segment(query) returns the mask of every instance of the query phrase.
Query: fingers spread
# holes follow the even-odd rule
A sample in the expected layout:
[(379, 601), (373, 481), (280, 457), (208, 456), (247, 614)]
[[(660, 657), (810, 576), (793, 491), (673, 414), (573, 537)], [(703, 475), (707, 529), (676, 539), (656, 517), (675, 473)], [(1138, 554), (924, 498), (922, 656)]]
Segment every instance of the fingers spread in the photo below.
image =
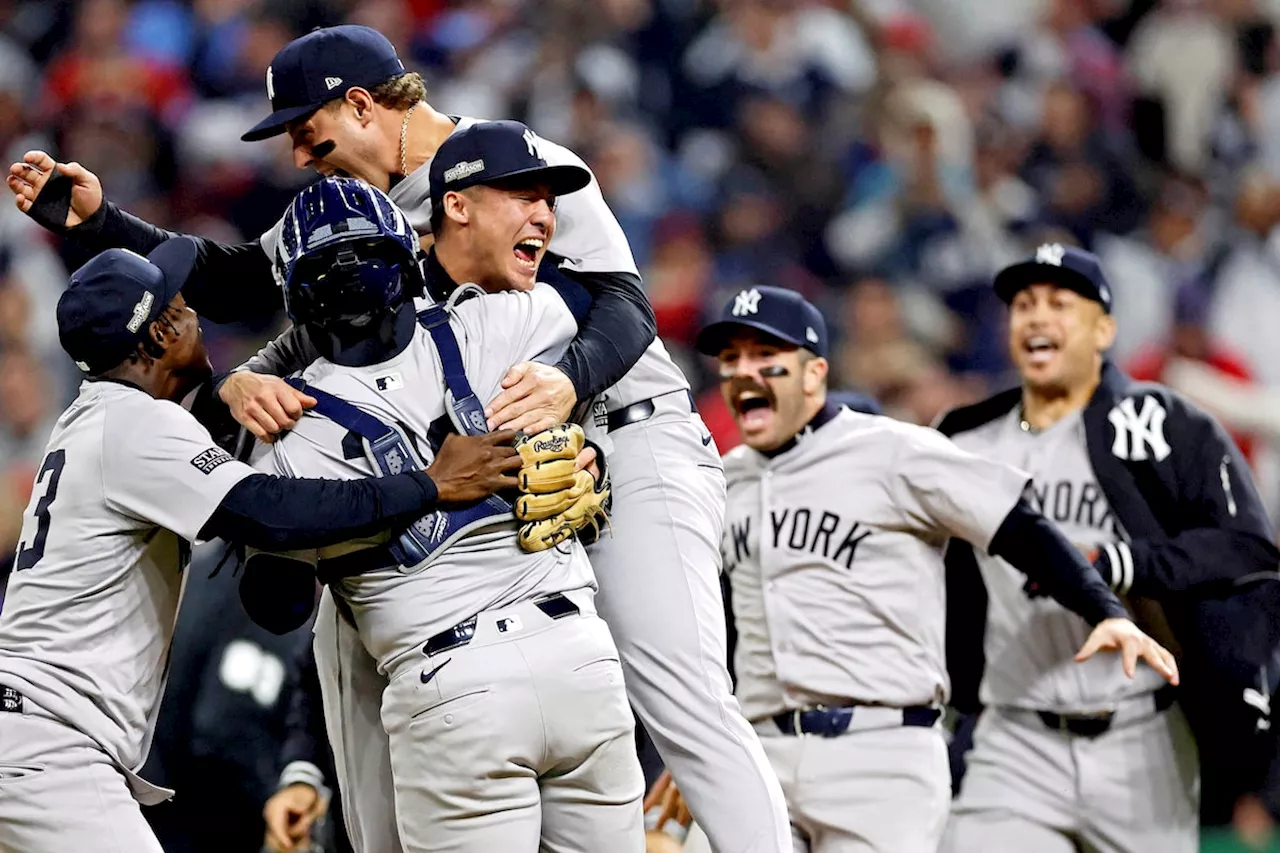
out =
[(1137, 662), (1141, 649), (1141, 641), (1133, 639), (1129, 639), (1122, 643), (1122, 653), (1123, 669), (1127, 677), (1134, 678), (1136, 671)]

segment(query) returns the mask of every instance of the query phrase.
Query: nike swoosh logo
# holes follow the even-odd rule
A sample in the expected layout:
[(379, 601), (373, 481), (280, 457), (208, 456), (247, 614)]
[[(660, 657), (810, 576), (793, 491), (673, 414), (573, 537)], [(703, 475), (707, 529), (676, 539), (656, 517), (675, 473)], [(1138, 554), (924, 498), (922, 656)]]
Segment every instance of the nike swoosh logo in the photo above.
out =
[(702, 441), (703, 446), (709, 446), (712, 440), (712, 437), (709, 433)]
[(431, 670), (422, 672), (420, 676), (422, 684), (428, 684), (440, 670), (453, 659), (449, 658), (444, 661)]

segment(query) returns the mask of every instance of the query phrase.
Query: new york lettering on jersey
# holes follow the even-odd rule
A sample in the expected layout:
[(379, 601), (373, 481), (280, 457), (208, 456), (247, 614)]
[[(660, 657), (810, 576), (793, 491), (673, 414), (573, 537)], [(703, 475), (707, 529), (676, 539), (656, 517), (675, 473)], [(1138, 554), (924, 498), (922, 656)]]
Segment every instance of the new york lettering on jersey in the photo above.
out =
[(735, 660), (744, 710), (751, 719), (834, 699), (908, 707), (939, 703), (947, 693), (943, 648), (944, 603), (941, 550), (949, 535), (963, 533), (987, 543), (1019, 496), (1025, 481), (1019, 472), (981, 462), (935, 434), (886, 419), (833, 409), (817, 428), (810, 427), (791, 448), (771, 457), (741, 446), (727, 455), (728, 497), (722, 549), (731, 582), (739, 642)]
[[(978, 696), (986, 704), (1065, 712), (1086, 712), (1109, 706), (1121, 698), (1156, 691), (1164, 682), (1151, 668), (1140, 668), (1135, 679), (1129, 679), (1103, 656), (1077, 665), (1072, 658), (1091, 630), (1085, 621), (1049, 599), (1027, 597), (1024, 576), (1003, 560), (974, 551), (989, 598), (985, 648), (987, 664)], [(954, 438), (959, 446), (985, 456), (1005, 458), (1032, 474), (1026, 494), (1032, 504), (1058, 525), (1066, 537), (1084, 551), (1126, 538), (1101, 489), (1088, 459), (1081, 413), (1076, 411), (1041, 433), (1024, 429), (1017, 409), (1003, 417)]]

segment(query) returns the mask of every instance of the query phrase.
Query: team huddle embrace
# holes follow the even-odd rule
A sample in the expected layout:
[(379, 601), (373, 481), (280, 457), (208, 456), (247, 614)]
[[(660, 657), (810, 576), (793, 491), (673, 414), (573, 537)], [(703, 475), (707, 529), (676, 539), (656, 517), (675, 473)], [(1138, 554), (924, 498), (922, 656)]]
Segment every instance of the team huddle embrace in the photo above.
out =
[[(282, 49), (266, 73), (273, 112), (243, 138), (290, 135), (297, 164), (320, 173), (262, 238), (239, 246), (163, 231), (114, 206), (91, 171), (33, 151), (9, 170), (18, 208), (87, 254), (57, 306), (59, 339), (86, 379), (49, 439), (0, 615), (0, 850), (160, 851), (140, 809), (173, 795), (138, 776), (150, 746), (192, 543), (218, 538), (237, 547), (240, 600), (254, 621), (280, 634), (309, 624), (346, 833), (358, 853), (643, 853), (645, 785), (634, 743), (638, 716), (667, 767), (664, 800), (688, 812), (715, 853), (1195, 850), (1205, 707), (1239, 703), (1238, 729), (1255, 736), (1267, 722), (1246, 694), (1270, 695), (1270, 588), (1232, 584), (1274, 568), (1280, 554), (1241, 456), (1214, 421), (1161, 387), (1133, 385), (1104, 359), (1114, 331), (1109, 282), (1088, 252), (1048, 245), (995, 279), (1010, 312), (1010, 351), (1023, 387), (947, 416), (935, 431), (837, 405), (827, 391), (828, 328), (820, 312), (797, 293), (765, 285), (740, 291), (699, 335), (745, 442), (721, 460), (684, 377), (663, 346), (626, 239), (581, 158), (519, 124), (437, 113), (383, 36), (363, 26), (315, 30)], [(293, 325), (230, 374), (215, 374), (200, 336), (199, 315), (221, 323), (283, 307)], [(953, 799), (945, 711), (982, 712), (959, 795)], [(731, 679), (721, 575), (728, 577), (736, 638)]]

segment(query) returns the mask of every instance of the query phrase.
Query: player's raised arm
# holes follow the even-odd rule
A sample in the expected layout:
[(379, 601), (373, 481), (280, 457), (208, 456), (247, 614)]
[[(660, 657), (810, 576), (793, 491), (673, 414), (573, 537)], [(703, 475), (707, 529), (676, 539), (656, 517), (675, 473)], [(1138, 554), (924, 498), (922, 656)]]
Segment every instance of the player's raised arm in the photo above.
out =
[(1082, 661), (1100, 649), (1120, 650), (1126, 673), (1131, 676), (1138, 657), (1176, 684), (1177, 668), (1170, 653), (1132, 624), (1125, 608), (1093, 565), (1045, 518), (1022, 497), (1028, 476), (1012, 467), (981, 458), (959, 448), (939, 433), (912, 430), (899, 446), (895, 495), (903, 512), (1003, 559), (1026, 576), (1040, 594), (1048, 595), (1096, 628), (1080, 652)]
[[(18, 208), (50, 231), (63, 237), (83, 255), (83, 261), (109, 248), (123, 248), (145, 255), (175, 235), (123, 210), (105, 198), (98, 176), (77, 163), (58, 163), (44, 151), (27, 151), (22, 161), (12, 164), (7, 181)], [(272, 313), (281, 306), (279, 291), (272, 280), (270, 262), (258, 241), (229, 245), (206, 238), (192, 237), (197, 246), (197, 261), (183, 290), (187, 303), (202, 316), (219, 323)]]

